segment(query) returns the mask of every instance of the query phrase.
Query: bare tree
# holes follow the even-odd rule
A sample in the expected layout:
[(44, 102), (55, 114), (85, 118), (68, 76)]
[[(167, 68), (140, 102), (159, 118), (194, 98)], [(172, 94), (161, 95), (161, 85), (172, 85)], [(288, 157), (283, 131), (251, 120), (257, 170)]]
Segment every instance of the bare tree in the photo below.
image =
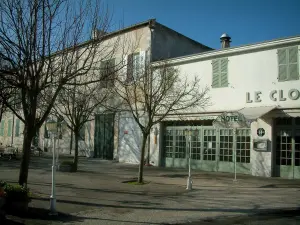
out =
[[(104, 44), (105, 35), (109, 30), (111, 19), (107, 9), (102, 10), (100, 2), (96, 0), (83, 0), (79, 1), (65, 0), (0, 0), (0, 57), (11, 69), (0, 68), (1, 82), (5, 81), (11, 89), (17, 89), (20, 96), (21, 107), (17, 107), (4, 99), (4, 103), (24, 124), (23, 153), (19, 177), (19, 184), (23, 185), (27, 183), (30, 157), (30, 147), (33, 138), (48, 116), (60, 92), (64, 86), (73, 82), (74, 78), (84, 76), (97, 69), (97, 62), (115, 53), (116, 48)], [(89, 77), (89, 83), (94, 82), (98, 79), (96, 75)], [(100, 30), (95, 39), (94, 33), (96, 29)]]
[[(86, 123), (95, 119), (95, 114), (100, 113), (105, 111), (104, 105), (108, 104), (108, 103), (112, 98), (113, 93), (109, 87), (113, 87), (114, 80), (114, 75), (115, 65), (109, 70), (104, 69), (101, 74), (106, 73), (105, 76), (102, 76), (102, 80), (96, 83), (89, 84), (82, 86), (75, 85), (77, 81), (80, 85), (80, 83), (84, 83), (85, 81), (77, 79), (74, 85), (63, 88), (59, 95), (55, 104), (54, 109), (55, 114), (64, 119), (75, 138), (75, 150), (73, 166), (72, 170), (75, 172), (77, 171), (78, 163), (78, 159), (79, 141), (81, 137), (80, 132), (84, 127)], [(108, 73), (107, 71), (113, 71)]]
[(203, 109), (209, 104), (208, 89), (207, 87), (201, 87), (200, 79), (196, 76), (194, 77), (181, 74), (179, 70), (173, 67), (168, 66), (167, 62), (159, 63), (157, 68), (153, 69), (150, 64), (146, 64), (146, 68), (131, 68), (135, 70), (135, 75), (125, 81), (118, 81), (116, 88), (116, 92), (124, 102), (125, 110), (130, 112), (141, 130), (142, 134), (142, 142), (140, 152), (140, 159), (138, 179), (139, 184), (143, 182), (143, 170), (145, 154), (145, 149), (147, 141), (147, 137), (150, 135), (151, 129), (154, 125), (159, 123), (170, 114), (185, 113), (192, 109)]

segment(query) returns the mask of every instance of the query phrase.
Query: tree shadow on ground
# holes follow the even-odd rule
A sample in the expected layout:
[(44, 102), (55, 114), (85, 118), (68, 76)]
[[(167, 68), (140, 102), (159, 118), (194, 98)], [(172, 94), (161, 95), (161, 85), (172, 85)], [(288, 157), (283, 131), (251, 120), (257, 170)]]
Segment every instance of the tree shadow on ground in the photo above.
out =
[[(57, 212), (57, 215), (53, 216), (54, 215), (50, 215), (50, 211), (49, 209), (41, 208), (29, 207), (27, 212), (19, 212), (15, 211), (6, 213), (7, 220), (7, 224), (24, 224), (19, 222), (20, 220), (24, 221), (25, 220), (27, 224), (40, 224), (44, 221), (55, 222), (53, 221), (65, 223), (66, 222), (73, 222), (82, 221), (86, 218), (73, 215), (60, 212)], [(95, 219), (93, 218), (88, 218), (91, 219)]]
[[(217, 208), (182, 208), (184, 207), (178, 208), (169, 208), (163, 207), (139, 206), (127, 205), (103, 204), (87, 202), (82, 202), (70, 200), (57, 200), (57, 202), (59, 202), (71, 204), (83, 205), (101, 207), (121, 208), (134, 209), (154, 210), (175, 211), (180, 211), (201, 212), (226, 212), (243, 213), (247, 213), (245, 214), (251, 213), (268, 214), (276, 212), (277, 213), (285, 213), (290, 212), (300, 214), (300, 206), (296, 209), (284, 208), (279, 209), (269, 208), (262, 209), (258, 206), (260, 205), (255, 205), (253, 209), (245, 208), (246, 209), (238, 208), (221, 208), (223, 207)], [(39, 197), (37, 198), (33, 198), (35, 199), (45, 201), (49, 201), (49, 199), (47, 198), (43, 198)], [(130, 204), (130, 202), (127, 203)]]

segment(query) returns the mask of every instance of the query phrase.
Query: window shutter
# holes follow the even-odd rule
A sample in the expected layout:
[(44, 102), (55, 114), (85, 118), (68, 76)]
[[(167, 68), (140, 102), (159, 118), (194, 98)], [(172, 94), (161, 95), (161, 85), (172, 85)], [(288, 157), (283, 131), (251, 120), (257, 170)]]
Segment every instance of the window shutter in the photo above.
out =
[(220, 86), (219, 79), (220, 75), (220, 71), (219, 60), (215, 59), (217, 60), (212, 60), (212, 88), (215, 88)]
[(1, 120), (0, 131), (0, 135), (3, 136), (4, 136), (4, 130), (5, 120), (3, 119)]
[(20, 119), (16, 119), (15, 132), (15, 137), (19, 137), (20, 123)]
[(114, 85), (115, 75), (116, 71), (115, 64), (115, 59), (111, 59), (110, 61), (109, 59), (109, 72), (108, 76), (107, 87), (113, 87)]
[(10, 118), (8, 121), (8, 131), (7, 136), (9, 136), (10, 137), (12, 133), (12, 121)]
[(228, 85), (228, 59), (226, 58), (222, 59), (220, 59), (221, 75), (220, 74), (221, 78), (220, 85), (222, 87), (227, 87)]
[(50, 138), (49, 135), (46, 125), (44, 127), (44, 138)]
[(287, 80), (288, 76), (287, 69), (287, 53), (286, 49), (279, 49), (277, 53), (278, 55), (278, 81), (283, 81)]
[(299, 79), (298, 64), (298, 46), (287, 49), (289, 50), (288, 51), (288, 57), (289, 55), (288, 62), (289, 60), (288, 71), (289, 72), (288, 75), (289, 75), (288, 78), (290, 80), (297, 80)]
[(128, 58), (127, 54), (125, 57), (124, 55), (123, 61), (120, 62), (120, 64), (122, 67), (122, 69), (120, 71), (120, 76), (119, 78), (121, 82), (125, 82), (127, 77), (127, 56)]
[(129, 82), (133, 81), (133, 54), (129, 54), (131, 55), (128, 55), (127, 60), (127, 76), (126, 81)]
[(105, 86), (106, 88), (106, 81), (107, 81), (106, 77), (107, 69), (106, 65), (106, 61), (101, 61), (100, 66), (100, 76), (101, 80), (100, 83), (100, 87), (104, 88)]

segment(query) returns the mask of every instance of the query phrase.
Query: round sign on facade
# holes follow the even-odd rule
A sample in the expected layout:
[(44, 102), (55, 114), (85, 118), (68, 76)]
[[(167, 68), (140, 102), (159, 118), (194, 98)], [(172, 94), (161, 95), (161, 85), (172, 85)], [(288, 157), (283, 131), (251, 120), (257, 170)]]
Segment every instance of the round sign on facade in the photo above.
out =
[(257, 130), (257, 134), (259, 137), (263, 137), (265, 134), (265, 130), (262, 128), (258, 128)]

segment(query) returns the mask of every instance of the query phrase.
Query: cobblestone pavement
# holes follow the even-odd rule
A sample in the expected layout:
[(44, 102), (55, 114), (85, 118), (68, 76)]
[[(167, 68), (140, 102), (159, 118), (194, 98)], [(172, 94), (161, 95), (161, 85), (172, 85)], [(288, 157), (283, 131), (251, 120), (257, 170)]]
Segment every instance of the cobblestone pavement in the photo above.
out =
[[(267, 213), (275, 210), (290, 209), (295, 209), (299, 207), (300, 193), (300, 180), (287, 180), (276, 178), (262, 178), (243, 175), (238, 175), (238, 181), (233, 183), (233, 175), (226, 173), (213, 173), (193, 171), (193, 190), (188, 192), (185, 188), (187, 175), (187, 170), (150, 167), (145, 168), (145, 180), (151, 183), (144, 185), (136, 185), (121, 183), (136, 177), (138, 170), (138, 165), (127, 165), (110, 161), (80, 158), (79, 173), (66, 173), (58, 172), (56, 177), (57, 185), (57, 208), (59, 212), (72, 215), (72, 218), (67, 218), (63, 220), (49, 221), (41, 219), (34, 220), (20, 219), (23, 224), (63, 224), (73, 225), (82, 224), (86, 225), (111, 224), (213, 224), (220, 223), (215, 219), (227, 217), (242, 218), (239, 222), (232, 219), (227, 219), (228, 224), (244, 225), (253, 224), (279, 224), (285, 221), (284, 225), (300, 224), (299, 218), (272, 218), (256, 219), (252, 216), (247, 222), (247, 215), (255, 213)], [(49, 195), (51, 191), (51, 157), (34, 157), (30, 165), (29, 186), (36, 195), (30, 206), (34, 208), (49, 208)], [(4, 179), (12, 182), (17, 180), (20, 161), (0, 161), (0, 179)], [(226, 225), (225, 220), (219, 224)]]

